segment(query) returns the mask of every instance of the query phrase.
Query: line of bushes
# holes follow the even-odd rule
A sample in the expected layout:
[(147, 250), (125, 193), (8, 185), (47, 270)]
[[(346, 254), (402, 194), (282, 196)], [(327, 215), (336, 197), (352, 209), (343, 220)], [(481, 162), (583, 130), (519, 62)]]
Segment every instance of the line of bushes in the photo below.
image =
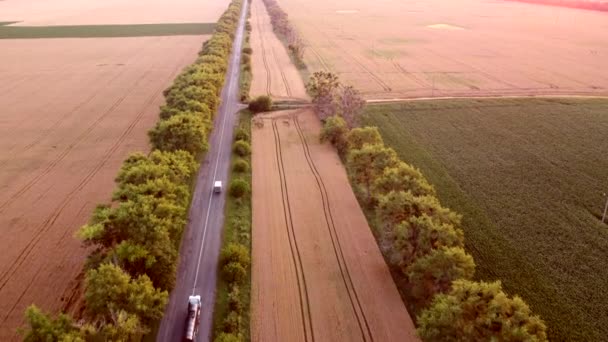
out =
[(542, 320), (533, 314), (525, 302), (519, 297), (510, 298), (502, 291), (500, 282), (489, 283), (472, 281), (475, 269), (474, 259), (464, 250), (464, 234), (460, 227), (461, 216), (440, 204), (433, 187), (417, 169), (398, 159), (396, 152), (385, 146), (377, 127), (350, 128), (345, 120), (338, 114), (325, 119), (321, 139), (334, 144), (344, 161), (355, 192), (360, 202), (365, 208), (382, 252), (392, 269), (395, 280), (409, 305), (410, 312), (417, 316), (418, 334), (424, 341), (471, 341), (490, 340), (513, 341), (547, 341), (546, 328)]
[(247, 16), (248, 20), (246, 21), (244, 42), (243, 46), (241, 60), (240, 85), (240, 99), (243, 103), (249, 99), (249, 93), (251, 85), (253, 75), (252, 74), (252, 67), (251, 62), (253, 51), (250, 45), (250, 39), (252, 28), (249, 18), (250, 18), (251, 6), (249, 6)]
[(305, 44), (303, 39), (290, 22), (287, 14), (278, 4), (275, 0), (263, 0), (269, 14), (274, 31), (277, 35), (287, 46), (289, 52), (294, 61), (295, 64), (298, 69), (306, 69), (306, 66), (304, 62)]
[(220, 261), (220, 271), (221, 275), (218, 280), (216, 303), (214, 312), (215, 342), (229, 342), (246, 341), (250, 339), (249, 325), (250, 319), (249, 315), (251, 283), (251, 217), (252, 213), (251, 200), (250, 134), (251, 130), (250, 123), (251, 115), (249, 111), (243, 110), (240, 115), (240, 125), (236, 132), (232, 160), (232, 169), (226, 211), (226, 217)]
[(234, 0), (221, 17), (210, 40), (205, 43), (196, 61), (185, 69), (164, 92), (166, 103), (160, 110), (160, 121), (149, 133), (152, 150), (150, 154), (134, 153), (126, 159), (115, 181), (117, 185), (110, 204), (98, 205), (89, 223), (82, 227), (78, 233), (84, 244), (92, 249), (85, 265), (85, 315), (78, 323), (64, 313), (53, 319), (33, 305), (26, 310), (27, 327), (24, 332), (26, 341), (74, 341), (97, 340), (126, 341), (141, 340), (162, 317), (170, 289), (174, 288), (180, 242), (187, 218), (191, 195), (191, 185), (199, 165), (198, 161), (207, 149), (208, 134), (212, 127), (213, 117), (220, 103), (220, 96), (242, 4), (240, 0)]

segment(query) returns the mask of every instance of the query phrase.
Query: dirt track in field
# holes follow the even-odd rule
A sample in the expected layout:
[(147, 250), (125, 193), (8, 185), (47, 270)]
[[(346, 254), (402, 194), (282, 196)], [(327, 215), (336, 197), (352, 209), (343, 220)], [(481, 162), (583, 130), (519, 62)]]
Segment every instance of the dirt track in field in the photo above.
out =
[(270, 116), (256, 118), (253, 127), (253, 222), (252, 318), (251, 331), (253, 341), (415, 341), (413, 323), (400, 297), (365, 218), (351, 189), (344, 169), (335, 151), (329, 144), (319, 144), (320, 123), (310, 109), (276, 113)]
[(605, 33), (608, 29), (607, 13), (503, 1), (465, 0), (453, 1), (431, 0), (425, 1), (403, 0), (370, 1), (364, 0), (307, 1), (301, 0), (281, 0), (280, 3), (307, 43), (305, 61), (310, 71), (329, 70), (337, 73), (342, 81), (362, 91), (366, 99), (408, 98), (425, 97), (509, 95), (608, 95), (608, 40)]
[(113, 180), (122, 162), (130, 152), (149, 150), (147, 132), (158, 119), (158, 107), (163, 101), (162, 92), (182, 68), (193, 61), (204, 39), (200, 36), (166, 37), (91, 39), (7, 40), (0, 42), (0, 106), (3, 110), (0, 126), (0, 247), (0, 341), (16, 340), (15, 328), (22, 323), (25, 307), (34, 303), (46, 310), (68, 309), (79, 296), (75, 292), (78, 282), (76, 278), (82, 267), (86, 253), (74, 235), (75, 231), (87, 221), (96, 205), (108, 202), (114, 186)]
[(51, 0), (7, 0), (0, 2), (0, 22), (11, 21), (19, 21), (16, 26), (82, 25), (125, 24), (191, 23), (216, 22), (229, 5), (229, 0), (200, 1), (196, 0), (149, 0), (145, 1), (131, 0)]
[(253, 0), (251, 10), (251, 16), (250, 21), (252, 28), (250, 40), (250, 44), (253, 50), (252, 61), (252, 72), (253, 76), (250, 94), (253, 97), (261, 95), (268, 95), (277, 100), (304, 100), (308, 99), (300, 74), (292, 62), (285, 47), (273, 32), (269, 16), (265, 6), (262, 0)]

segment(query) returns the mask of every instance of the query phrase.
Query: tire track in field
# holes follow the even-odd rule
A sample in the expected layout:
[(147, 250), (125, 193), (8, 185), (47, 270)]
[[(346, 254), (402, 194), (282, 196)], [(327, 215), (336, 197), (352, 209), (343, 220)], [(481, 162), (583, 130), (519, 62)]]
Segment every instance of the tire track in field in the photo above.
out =
[(308, 45), (309, 49), (317, 58), (321, 64), (325, 71), (329, 71), (330, 69), (328, 66), (328, 64), (326, 62), (317, 50), (310, 44)]
[(39, 174), (29, 181), (13, 194), (4, 202), (0, 206), (0, 213), (3, 212), (6, 207), (16, 199), (20, 197), (48, 174), (71, 152), (73, 148), (85, 139), (107, 115), (113, 112), (130, 94), (137, 86), (152, 70), (148, 69), (145, 73), (140, 76), (130, 90), (114, 102), (110, 108), (108, 109), (100, 116), (83, 132), (58, 156)]
[(341, 276), (347, 291), (350, 303), (355, 315), (362, 335), (363, 341), (374, 341), (372, 333), (364, 310), (351, 277), (348, 267), (337, 232), (326, 187), (322, 178), (312, 158), (307, 140), (300, 125), (297, 113), (294, 113), (293, 119), (298, 135), (302, 144), (303, 152), (311, 172), (315, 178), (321, 197), (324, 212), (324, 216), (334, 252), (340, 271)]
[(292, 96), (291, 88), (290, 88), (288, 80), (284, 72), (283, 68), (280, 67), (280, 64), (275, 52), (274, 47), (272, 47), (272, 53), (277, 66), (277, 68), (280, 72), (286, 92), (287, 96), (291, 98)]
[(287, 187), (287, 181), (284, 168), (281, 143), (279, 132), (276, 123), (276, 119), (272, 119), (272, 125), (275, 142), (275, 152), (278, 170), (280, 179), (284, 218), (287, 231), (292, 260), (296, 272), (299, 295), (300, 308), (305, 341), (315, 341), (308, 291), (302, 260), (294, 230), (291, 209)]
[[(266, 51), (264, 41), (264, 35), (260, 25), (261, 19), (259, 15), (256, 21), (256, 25), (258, 28), (258, 32), (259, 32), (258, 36), (260, 37), (260, 44), (262, 49), (261, 53), (266, 74), (267, 81), (266, 82), (266, 91), (268, 96), (272, 96), (271, 87), (271, 77), (270, 70), (266, 57)], [(258, 7), (257, 11), (259, 11), (259, 4), (256, 5), (257, 9)]]
[(422, 81), (416, 77), (413, 73), (409, 72), (398, 62), (392, 59), (391, 60), (391, 61), (394, 67), (398, 72), (400, 75), (407, 79), (412, 79), (416, 83), (422, 87), (428, 87), (428, 84), (423, 81)]
[[(41, 239), (43, 234), (50, 229), (68, 205), (72, 198), (89, 183), (111, 157), (145, 114), (146, 110), (161, 93), (164, 83), (162, 83), (152, 94), (146, 101), (142, 109), (105, 154), (101, 160), (63, 200), (51, 216), (35, 229), (36, 232), (32, 238), (11, 265), (8, 270), (0, 276), (0, 291), (4, 288), (10, 279), (29, 256)], [(139, 79), (142, 79), (151, 72), (151, 68)], [(121, 103), (130, 93), (129, 91), (124, 97), (117, 102)], [(10, 311), (3, 320), (3, 322), (10, 316)], [(24, 291), (19, 298), (22, 298), (26, 291)], [(18, 304), (18, 300), (14, 305), (13, 308)], [(117, 108), (117, 105), (111, 108)], [(132, 89), (136, 88), (135, 84)]]

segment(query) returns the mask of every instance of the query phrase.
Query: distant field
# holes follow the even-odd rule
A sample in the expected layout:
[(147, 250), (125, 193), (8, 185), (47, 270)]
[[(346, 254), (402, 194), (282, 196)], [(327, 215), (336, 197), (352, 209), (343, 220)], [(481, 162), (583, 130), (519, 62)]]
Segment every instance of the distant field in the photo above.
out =
[(483, 100), (456, 100), (424, 101), (368, 106), (366, 123), (379, 126), (387, 144), (397, 150), (403, 159), (420, 168), (435, 185), (443, 204), (463, 214), (467, 248), (474, 256), (478, 267), (477, 276), (482, 279), (500, 279), (510, 293), (520, 294), (548, 323), (551, 341), (601, 341), (608, 335), (608, 225), (599, 223), (606, 199), (602, 193), (608, 191), (608, 99), (488, 99)]
[(131, 0), (39, 0), (8, 0), (0, 2), (0, 22), (13, 21), (19, 22), (16, 26), (86, 25), (113, 25), (165, 23), (183, 23), (216, 22), (229, 5), (229, 0), (200, 1), (196, 0), (149, 0), (145, 1)]
[(608, 94), (608, 18), (605, 13), (506, 1), (464, 0), (455, 1), (433, 0), (386, 0), (382, 1), (352, 0), (321, 1), (281, 0), (280, 3), (307, 43), (305, 61), (311, 71), (327, 69), (337, 73), (340, 79), (362, 91), (367, 99), (403, 98), (437, 96), (515, 95), (542, 94)]
[(156, 24), (116, 25), (87, 25), (65, 26), (5, 26), (11, 22), (5, 23), (0, 22), (0, 39), (21, 39), (44, 38), (91, 38), (116, 37), (168, 36), (181, 35), (211, 35), (216, 23), (190, 23)]

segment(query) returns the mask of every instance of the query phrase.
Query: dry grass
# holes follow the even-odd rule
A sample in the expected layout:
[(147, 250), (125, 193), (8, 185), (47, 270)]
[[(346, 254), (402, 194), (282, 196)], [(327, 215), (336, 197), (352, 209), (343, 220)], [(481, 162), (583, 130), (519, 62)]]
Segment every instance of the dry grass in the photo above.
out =
[(398, 151), (401, 158), (420, 168), (436, 187), (443, 203), (463, 214), (467, 248), (473, 254), (478, 265), (477, 276), (482, 279), (501, 279), (509, 293), (519, 294), (546, 320), (550, 330), (550, 339), (558, 341), (598, 341), (608, 335), (608, 317), (605, 310), (608, 305), (608, 225), (599, 223), (605, 199), (601, 193), (608, 192), (608, 159), (606, 155), (608, 148), (608, 99), (491, 99), (475, 100), (418, 101), (405, 103), (368, 106), (366, 122), (379, 127), (387, 143)]

